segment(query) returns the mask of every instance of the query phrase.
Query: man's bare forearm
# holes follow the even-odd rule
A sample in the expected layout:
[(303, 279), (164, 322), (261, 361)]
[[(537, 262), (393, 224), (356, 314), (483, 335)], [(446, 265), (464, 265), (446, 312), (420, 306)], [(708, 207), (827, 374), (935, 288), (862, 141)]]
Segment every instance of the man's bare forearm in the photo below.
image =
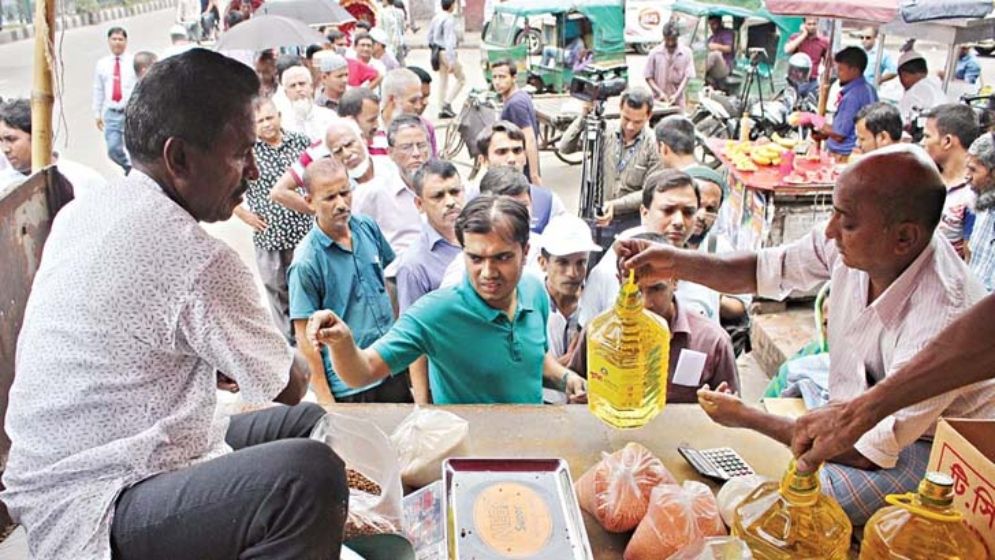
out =
[[(771, 414), (756, 408), (745, 407), (742, 422), (742, 427), (751, 429), (785, 445), (790, 445), (794, 432), (795, 422), (792, 418)], [(866, 470), (874, 470), (879, 468), (852, 447), (845, 452), (832, 458), (832, 462)]]
[(329, 353), (333, 368), (340, 379), (349, 386), (354, 388), (365, 386), (385, 377), (390, 373), (385, 368), (375, 368), (371, 363), (370, 354), (375, 354), (374, 350), (360, 350), (351, 337), (347, 339), (329, 345)]
[(755, 253), (745, 252), (726, 253), (721, 255), (710, 254), (697, 251), (685, 250), (676, 258), (675, 268), (679, 279), (703, 285), (721, 293), (736, 294), (756, 294), (757, 258)]
[(320, 354), (311, 344), (306, 335), (306, 320), (294, 320), (295, 337), (298, 342), (298, 348), (308, 363), (310, 386), (319, 404), (324, 405), (333, 404), (335, 400), (330, 388), (324, 368), (324, 363)]
[(280, 403), (293, 406), (299, 403), (306, 393), (308, 384), (308, 367), (305, 357), (297, 350), (293, 350), (294, 358), (292, 362), (288, 378), (288, 384), (281, 393), (274, 398), (274, 402)]
[(534, 184), (539, 184), (539, 163), (538, 148), (536, 132), (530, 126), (524, 129), (525, 138), (525, 144), (527, 160), (530, 169), (531, 177), (528, 179)]
[(314, 211), (307, 202), (296, 190), (296, 182), (289, 170), (284, 173), (271, 190), (269, 195), (270, 199), (292, 210), (309, 215), (313, 215)]
[(412, 388), (412, 392), (415, 403), (422, 405), (432, 403), (431, 393), (428, 378), (428, 371), (427, 356), (422, 356), (409, 366), (409, 371)]

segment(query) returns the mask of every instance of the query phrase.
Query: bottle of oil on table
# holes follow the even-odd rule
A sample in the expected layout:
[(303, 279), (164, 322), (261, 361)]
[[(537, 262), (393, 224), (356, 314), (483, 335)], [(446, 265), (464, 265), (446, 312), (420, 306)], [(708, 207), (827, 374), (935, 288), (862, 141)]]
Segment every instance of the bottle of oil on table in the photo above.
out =
[(747, 496), (735, 510), (732, 534), (744, 540), (756, 560), (783, 560), (808, 559), (844, 560), (848, 558), (852, 526), (846, 514), (834, 499), (821, 493), (818, 472), (797, 473), (793, 460), (780, 483), (774, 481), (763, 484)]
[(634, 280), (634, 275), (631, 271), (629, 278), (621, 287), (614, 307), (593, 319), (590, 323), (587, 338), (588, 387), (589, 410), (604, 422), (616, 428), (637, 428), (646, 424), (662, 411), (666, 401), (670, 338), (670, 331), (664, 319), (644, 309), (642, 296)]
[(965, 522), (962, 515), (953, 509), (953, 479), (948, 475), (930, 471), (921, 482), (916, 493), (886, 496), (889, 505), (879, 510), (871, 517), (866, 526), (861, 548), (860, 560), (871, 560), (907, 559), (912, 560), (982, 559), (987, 557), (986, 547), (979, 537)]

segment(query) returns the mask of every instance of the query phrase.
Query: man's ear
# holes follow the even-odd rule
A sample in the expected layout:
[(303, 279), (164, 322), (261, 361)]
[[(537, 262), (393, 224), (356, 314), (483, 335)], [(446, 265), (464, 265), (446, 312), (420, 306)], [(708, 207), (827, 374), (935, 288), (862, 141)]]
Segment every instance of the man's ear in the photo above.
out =
[(896, 246), (895, 250), (898, 255), (906, 255), (918, 249), (925, 234), (922, 224), (910, 221), (906, 221), (897, 225), (895, 231), (895, 238)]
[(191, 145), (181, 138), (175, 137), (169, 137), (166, 141), (163, 147), (163, 159), (167, 172), (175, 178), (186, 179), (191, 176), (191, 168), (190, 153)]
[(416, 209), (421, 213), (424, 213), (423, 204), (423, 200), (421, 196), (416, 195), (415, 200), (415, 205)]

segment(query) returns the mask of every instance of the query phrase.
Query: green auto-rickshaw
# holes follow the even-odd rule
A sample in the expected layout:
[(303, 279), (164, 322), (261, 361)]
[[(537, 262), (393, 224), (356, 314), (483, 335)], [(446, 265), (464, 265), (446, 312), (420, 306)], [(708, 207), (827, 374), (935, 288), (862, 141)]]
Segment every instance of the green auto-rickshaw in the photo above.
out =
[[(671, 7), (672, 17), (680, 23), (682, 31), (681, 41), (689, 45), (694, 54), (696, 77), (686, 86), (693, 99), (705, 84), (708, 38), (713, 34), (707, 21), (710, 16), (722, 17), (724, 26), (733, 30), (734, 38), (734, 67), (730, 76), (725, 79), (725, 91), (731, 95), (739, 94), (752, 63), (756, 71), (755, 79), (761, 82), (765, 95), (773, 95), (783, 88), (786, 80), (788, 55), (783, 52), (789, 36), (801, 29), (803, 19), (770, 14), (758, 0), (729, 1), (725, 4), (700, 2), (693, 0), (676, 0)], [(773, 90), (767, 92), (773, 78)], [(751, 90), (755, 92), (758, 85), (752, 85)]]
[[(567, 92), (574, 74), (588, 66), (595, 65), (601, 68), (613, 66), (625, 67), (624, 17), (622, 0), (509, 0), (495, 5), (495, 12), (484, 33), (481, 48), (481, 59), (486, 79), (490, 82), (490, 64), (496, 60), (509, 59), (517, 62), (519, 84), (531, 84), (538, 93), (548, 92), (559, 93)], [(534, 48), (536, 37), (541, 37), (542, 50)]]

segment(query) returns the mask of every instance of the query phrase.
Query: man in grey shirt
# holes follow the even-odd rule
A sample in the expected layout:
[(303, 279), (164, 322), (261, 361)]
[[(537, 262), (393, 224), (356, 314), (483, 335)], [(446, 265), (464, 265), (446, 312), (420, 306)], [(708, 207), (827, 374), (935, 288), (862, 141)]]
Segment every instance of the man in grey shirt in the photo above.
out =
[[(430, 47), (434, 45), (441, 49), (437, 69), (440, 75), (439, 100), (441, 109), (439, 115), (440, 119), (454, 118), (456, 114), (451, 105), (453, 101), (465, 85), (465, 76), (457, 55), (458, 39), (456, 28), (456, 19), (454, 13), (456, 0), (442, 0), (441, 4), (442, 10), (432, 19), (427, 37)], [(450, 73), (456, 80), (455, 86), (450, 91), (449, 84), (449, 77)]]

